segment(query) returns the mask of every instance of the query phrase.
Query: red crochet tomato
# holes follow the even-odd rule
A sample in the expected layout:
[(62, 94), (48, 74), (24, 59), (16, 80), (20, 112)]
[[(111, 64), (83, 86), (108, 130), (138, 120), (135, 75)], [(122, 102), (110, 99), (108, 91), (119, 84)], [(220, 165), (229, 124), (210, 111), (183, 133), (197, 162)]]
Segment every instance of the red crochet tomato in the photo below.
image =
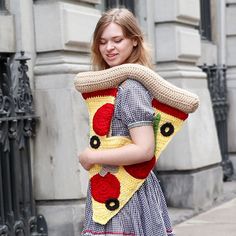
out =
[(109, 103), (106, 103), (97, 110), (93, 118), (93, 129), (97, 135), (103, 136), (108, 134), (110, 127), (111, 120), (113, 115), (114, 107), (114, 105)]
[(135, 178), (139, 179), (143, 179), (146, 178), (154, 166), (156, 161), (155, 155), (150, 161), (148, 161), (141, 163), (132, 165), (124, 166), (125, 170), (132, 176)]
[(120, 193), (120, 183), (116, 177), (116, 176), (113, 175), (109, 173), (108, 173), (104, 176), (102, 176), (98, 174), (94, 175), (91, 179), (91, 192), (92, 196), (97, 202), (104, 203), (109, 199), (116, 199), (119, 197)]

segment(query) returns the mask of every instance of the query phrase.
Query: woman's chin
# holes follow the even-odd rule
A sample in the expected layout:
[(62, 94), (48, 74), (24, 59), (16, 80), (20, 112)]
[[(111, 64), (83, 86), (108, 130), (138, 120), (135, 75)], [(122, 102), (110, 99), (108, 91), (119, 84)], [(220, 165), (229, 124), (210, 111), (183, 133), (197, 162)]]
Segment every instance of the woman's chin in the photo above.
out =
[(123, 64), (123, 61), (117, 60), (110, 60), (112, 61), (107, 61), (107, 63), (109, 66), (110, 67), (118, 66), (119, 65)]
[(121, 63), (110, 62), (108, 63), (109, 67), (113, 67), (121, 64)]

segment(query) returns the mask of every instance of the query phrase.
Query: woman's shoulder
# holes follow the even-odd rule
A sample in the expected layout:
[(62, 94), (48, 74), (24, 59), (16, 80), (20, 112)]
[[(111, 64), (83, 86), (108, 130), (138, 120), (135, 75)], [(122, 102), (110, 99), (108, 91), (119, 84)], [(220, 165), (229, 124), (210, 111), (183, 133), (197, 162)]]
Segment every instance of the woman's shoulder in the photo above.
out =
[(127, 78), (125, 81), (120, 84), (120, 88), (123, 90), (129, 91), (130, 90), (140, 90), (146, 92), (147, 90), (142, 84), (142, 83), (136, 80), (131, 78)]

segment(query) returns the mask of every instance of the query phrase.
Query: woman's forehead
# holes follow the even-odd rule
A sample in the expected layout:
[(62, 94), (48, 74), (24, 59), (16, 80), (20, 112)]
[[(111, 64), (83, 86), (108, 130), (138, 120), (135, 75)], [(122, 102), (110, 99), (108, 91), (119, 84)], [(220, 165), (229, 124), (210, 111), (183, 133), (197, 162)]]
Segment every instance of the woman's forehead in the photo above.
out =
[(117, 24), (112, 22), (111, 24), (110, 22), (110, 24), (106, 26), (101, 35), (101, 38), (111, 38), (115, 37), (124, 36), (123, 30), (122, 30), (121, 26)]

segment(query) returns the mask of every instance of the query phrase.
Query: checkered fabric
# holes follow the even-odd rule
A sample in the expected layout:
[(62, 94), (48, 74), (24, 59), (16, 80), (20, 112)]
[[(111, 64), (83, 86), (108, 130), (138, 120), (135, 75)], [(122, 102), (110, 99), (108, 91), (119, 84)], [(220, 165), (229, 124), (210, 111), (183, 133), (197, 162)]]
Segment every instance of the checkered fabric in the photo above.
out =
[[(110, 236), (119, 235), (134, 236), (174, 236), (172, 229), (165, 200), (160, 186), (155, 174), (151, 172), (141, 187), (133, 196), (129, 201), (107, 224), (103, 225), (96, 223), (92, 220), (92, 205), (90, 187), (88, 189), (88, 194), (86, 208), (84, 228), (82, 234), (84, 236), (99, 236), (103, 235)], [(129, 128), (146, 125), (152, 125), (154, 114), (151, 104), (152, 98), (148, 91), (138, 82), (134, 80), (128, 79), (119, 87), (118, 94), (116, 98), (115, 110), (112, 122), (112, 136), (129, 136)]]

